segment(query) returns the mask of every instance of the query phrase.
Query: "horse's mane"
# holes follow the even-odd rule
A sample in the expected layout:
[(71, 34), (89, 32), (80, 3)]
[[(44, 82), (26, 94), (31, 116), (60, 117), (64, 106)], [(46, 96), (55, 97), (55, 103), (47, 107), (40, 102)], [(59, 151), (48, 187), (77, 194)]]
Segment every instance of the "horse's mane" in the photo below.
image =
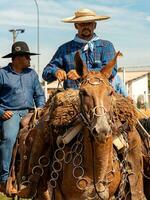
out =
[(79, 94), (79, 90), (68, 89), (63, 91), (59, 92), (54, 93), (56, 94), (51, 95), (44, 108), (43, 112), (44, 114), (45, 110), (49, 109), (50, 114), (49, 119), (49, 124), (55, 127), (60, 126), (68, 126), (68, 125), (73, 123), (77, 118), (79, 113), (80, 113), (80, 103)]
[[(50, 119), (49, 121), (50, 125), (57, 127), (62, 126), (66, 126), (70, 125), (79, 117), (80, 111), (80, 105), (79, 90), (69, 89), (51, 95), (45, 106), (44, 110), (49, 109), (50, 111)], [(122, 95), (115, 93), (112, 97), (112, 102), (111, 113), (113, 117), (113, 122), (118, 121), (118, 120), (123, 124), (126, 122), (129, 126), (131, 128), (136, 124), (137, 118), (137, 113), (134, 105), (132, 100), (131, 99), (127, 97), (123, 97)]]
[[(133, 103), (133, 100), (129, 97), (125, 97), (122, 95), (115, 92), (113, 88), (114, 93), (113, 91), (112, 102), (111, 113), (113, 116), (113, 121), (114, 123), (119, 120), (121, 123), (122, 124), (126, 123), (129, 127), (131, 129), (137, 124), (137, 120), (138, 116), (135, 106)], [(107, 87), (111, 87), (112, 89), (112, 86), (106, 77), (100, 72), (94, 71), (92, 71), (88, 74), (93, 75), (95, 75), (103, 79), (104, 82)]]
[(124, 97), (123, 95), (115, 93), (115, 94), (112, 100), (112, 106), (111, 110), (112, 108), (113, 118), (114, 122), (119, 120), (121, 123), (122, 124), (126, 123), (129, 127), (131, 130), (137, 123), (138, 116), (135, 105), (133, 104), (133, 100), (129, 97)]

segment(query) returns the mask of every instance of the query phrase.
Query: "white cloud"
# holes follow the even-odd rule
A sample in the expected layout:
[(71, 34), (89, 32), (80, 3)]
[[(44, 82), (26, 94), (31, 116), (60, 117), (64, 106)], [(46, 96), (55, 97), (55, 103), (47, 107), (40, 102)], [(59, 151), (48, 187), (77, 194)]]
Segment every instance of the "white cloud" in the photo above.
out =
[[(140, 10), (132, 9), (132, 5), (136, 5), (137, 0), (116, 0), (112, 1), (100, 0), (95, 0), (93, 4), (93, 0), (86, 0), (86, 4), (84, 0), (37, 0), (38, 2), (40, 14), (40, 50), (41, 54), (40, 58), (41, 68), (42, 68), (47, 64), (59, 45), (73, 38), (75, 33), (75, 30), (71, 24), (66, 24), (61, 22), (61, 19), (74, 15), (74, 11), (80, 8), (89, 8), (95, 10), (98, 14), (107, 15), (112, 17), (110, 20), (98, 23), (97, 29), (96, 31), (99, 36), (105, 39), (107, 39), (113, 42), (116, 48), (121, 50), (125, 54), (124, 58), (120, 61), (121, 64), (129, 66), (132, 65), (138, 65), (138, 63), (141, 65), (149, 65), (150, 61), (149, 54), (150, 56), (150, 30), (145, 21), (150, 22), (150, 17), (145, 12)], [(16, 0), (15, 1), (9, 0), (0, 0), (0, 23), (1, 27), (5, 27), (0, 30), (0, 32), (1, 54), (8, 50), (10, 46), (10, 34), (4, 34), (4, 30), (8, 32), (9, 29), (13, 27), (22, 27), (26, 29), (26, 32), (18, 37), (25, 39), (31, 46), (33, 50), (36, 48), (36, 42), (37, 14), (35, 5), (34, 0), (28, 0), (24, 1)], [(1, 65), (6, 61), (0, 59)], [(36, 63), (36, 58), (33, 58), (33, 64)]]

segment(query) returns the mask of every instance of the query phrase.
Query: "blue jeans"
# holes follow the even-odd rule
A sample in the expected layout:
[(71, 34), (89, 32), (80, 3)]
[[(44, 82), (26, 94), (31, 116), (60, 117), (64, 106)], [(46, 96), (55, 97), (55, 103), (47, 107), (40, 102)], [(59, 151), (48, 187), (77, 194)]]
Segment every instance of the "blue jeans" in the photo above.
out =
[(5, 182), (7, 179), (9, 174), (9, 170), (11, 159), (13, 147), (15, 143), (17, 135), (19, 131), (21, 118), (27, 114), (28, 112), (28, 110), (20, 110), (18, 111), (13, 111), (14, 114), (13, 115), (9, 120), (1, 121), (0, 120), (1, 125), (0, 136), (0, 182)]

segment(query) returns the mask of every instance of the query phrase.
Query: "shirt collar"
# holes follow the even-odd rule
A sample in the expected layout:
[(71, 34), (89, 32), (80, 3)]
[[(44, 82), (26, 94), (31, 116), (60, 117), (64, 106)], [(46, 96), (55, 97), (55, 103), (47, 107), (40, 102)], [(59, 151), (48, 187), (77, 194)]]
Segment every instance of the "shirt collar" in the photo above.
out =
[(8, 66), (9, 70), (13, 73), (18, 74), (16, 75), (21, 75), (25, 73), (26, 73), (27, 69), (24, 69), (21, 73), (17, 73), (17, 72), (13, 70), (12, 65), (12, 63), (9, 63)]
[(100, 39), (94, 32), (92, 39), (88, 41), (80, 38), (79, 39), (78, 35), (75, 36), (74, 41), (80, 43), (85, 44), (84, 49), (84, 51), (87, 51), (89, 48), (92, 52), (94, 48), (94, 43), (92, 42), (99, 40)]

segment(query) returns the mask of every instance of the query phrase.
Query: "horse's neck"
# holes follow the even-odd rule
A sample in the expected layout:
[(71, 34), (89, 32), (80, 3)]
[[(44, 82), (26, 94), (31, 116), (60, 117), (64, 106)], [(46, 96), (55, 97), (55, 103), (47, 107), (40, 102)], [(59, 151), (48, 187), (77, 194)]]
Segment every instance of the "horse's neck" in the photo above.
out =
[[(105, 174), (106, 176), (107, 171), (111, 170), (113, 161), (113, 154), (112, 139), (111, 137), (108, 139), (106, 143), (102, 143), (93, 141), (91, 141), (89, 136), (89, 132), (85, 127), (84, 134), (84, 165), (86, 166), (84, 166), (87, 172), (92, 175), (93, 174), (93, 170), (95, 171), (95, 177), (96, 177), (100, 180), (104, 180)], [(94, 167), (96, 169), (93, 169)]]

